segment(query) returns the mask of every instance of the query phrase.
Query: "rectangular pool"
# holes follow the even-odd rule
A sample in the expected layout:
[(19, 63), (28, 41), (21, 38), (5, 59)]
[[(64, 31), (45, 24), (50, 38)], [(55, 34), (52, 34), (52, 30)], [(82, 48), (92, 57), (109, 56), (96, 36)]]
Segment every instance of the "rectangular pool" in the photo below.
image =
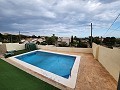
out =
[(80, 56), (65, 54), (53, 52), (41, 50), (37, 50), (33, 51), (23, 54), (11, 57), (10, 57), (8, 62), (9, 62), (15, 66), (31, 74), (40, 79), (61, 89), (65, 89), (67, 88), (74, 89), (76, 84), (77, 75), (79, 67), (80, 60)]

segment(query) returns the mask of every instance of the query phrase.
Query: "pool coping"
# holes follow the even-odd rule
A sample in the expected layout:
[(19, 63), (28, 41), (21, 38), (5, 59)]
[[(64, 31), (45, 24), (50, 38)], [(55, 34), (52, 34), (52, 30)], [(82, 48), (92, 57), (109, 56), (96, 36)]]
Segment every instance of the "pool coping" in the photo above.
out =
[[(8, 62), (17, 67), (23, 70), (24, 71), (25, 71), (30, 74), (31, 74), (36, 77), (50, 84), (52, 84), (52, 85), (61, 89), (69, 88), (70, 89), (74, 89), (76, 85), (77, 75), (79, 67), (80, 62), (80, 58), (82, 57), (76, 55), (66, 54), (55, 52), (48, 51), (44, 50), (36, 50), (22, 54), (14, 56), (7, 58), (10, 60), (7, 60)], [(76, 57), (73, 67), (71, 71), (71, 76), (67, 79), (55, 74), (50, 72), (37, 67), (25, 62), (20, 60), (16, 58), (15, 57), (23, 55), (34, 52), (35, 52), (37, 51), (41, 51), (45, 52), (58, 54), (63, 55), (72, 56)]]

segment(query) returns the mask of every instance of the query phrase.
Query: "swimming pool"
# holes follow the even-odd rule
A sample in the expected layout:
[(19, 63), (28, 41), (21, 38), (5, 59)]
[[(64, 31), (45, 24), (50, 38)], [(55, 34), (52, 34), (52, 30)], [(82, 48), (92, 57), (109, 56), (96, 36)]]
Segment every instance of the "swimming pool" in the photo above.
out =
[(53, 52), (42, 50), (37, 50), (33, 51), (23, 54), (15, 56), (8, 58), (10, 59), (9, 62), (15, 66), (31, 74), (40, 79), (61, 89), (69, 88), (74, 89), (76, 84), (77, 75), (80, 61), (80, 56), (65, 54)]
[(46, 70), (50, 72), (58, 75), (68, 79), (70, 75), (74, 62), (76, 57), (72, 56), (63, 55), (52, 53), (45, 52), (41, 51), (35, 51), (37, 52), (33, 52), (25, 55), (15, 57), (18, 59), (33, 65), (42, 69)]

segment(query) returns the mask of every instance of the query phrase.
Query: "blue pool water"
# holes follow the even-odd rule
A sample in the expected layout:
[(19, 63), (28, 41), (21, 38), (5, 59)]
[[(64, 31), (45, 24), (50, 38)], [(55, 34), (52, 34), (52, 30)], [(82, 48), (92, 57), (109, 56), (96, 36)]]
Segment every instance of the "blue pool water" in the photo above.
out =
[(70, 76), (71, 70), (72, 68), (76, 57), (72, 56), (63, 55), (59, 54), (50, 53), (41, 51), (37, 51), (27, 54), (15, 57), (18, 59), (33, 65), (40, 68), (48, 71), (52, 73), (56, 74), (65, 78), (68, 78)]

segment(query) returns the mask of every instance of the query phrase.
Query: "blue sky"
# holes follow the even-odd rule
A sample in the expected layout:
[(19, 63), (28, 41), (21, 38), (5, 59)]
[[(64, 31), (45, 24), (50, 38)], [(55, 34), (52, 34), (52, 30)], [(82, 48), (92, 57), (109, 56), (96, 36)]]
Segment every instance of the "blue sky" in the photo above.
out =
[(55, 34), (58, 36), (62, 36), (69, 37), (72, 35), (79, 37), (88, 37), (90, 34), (90, 24), (92, 21), (93, 25), (93, 36), (103, 36), (103, 37), (107, 36), (111, 36), (120, 37), (120, 28), (120, 16), (108, 32), (106, 33), (107, 30), (120, 12), (120, 0), (0, 0), (0, 32), (3, 33), (8, 33), (17, 34), (20, 30), (22, 34), (29, 35), (34, 35), (32, 34), (43, 36), (43, 35), (48, 36)]

